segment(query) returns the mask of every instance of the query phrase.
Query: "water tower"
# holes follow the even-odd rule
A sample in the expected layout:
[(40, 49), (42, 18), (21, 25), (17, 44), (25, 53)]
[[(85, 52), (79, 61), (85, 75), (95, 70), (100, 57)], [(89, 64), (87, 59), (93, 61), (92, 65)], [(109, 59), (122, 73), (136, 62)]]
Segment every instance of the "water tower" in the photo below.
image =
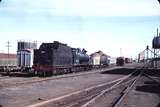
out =
[(154, 67), (157, 67), (158, 65), (158, 63), (160, 59), (160, 54), (159, 56), (160, 50), (160, 34), (158, 28), (157, 31), (157, 36), (153, 38), (152, 43), (152, 47), (154, 51), (153, 63)]

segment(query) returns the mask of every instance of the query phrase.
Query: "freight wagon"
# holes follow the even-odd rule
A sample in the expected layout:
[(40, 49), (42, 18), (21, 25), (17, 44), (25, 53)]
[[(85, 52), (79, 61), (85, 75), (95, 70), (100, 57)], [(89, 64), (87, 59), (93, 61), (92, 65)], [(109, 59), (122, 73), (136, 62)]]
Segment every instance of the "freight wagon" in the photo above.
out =
[(17, 67), (17, 63), (16, 54), (12, 54), (0, 53), (0, 72), (9, 71), (7, 70), (15, 69)]
[(16, 67), (17, 65), (16, 54), (12, 54), (0, 53), (0, 68), (4, 67), (8, 67), (6, 66), (11, 67)]

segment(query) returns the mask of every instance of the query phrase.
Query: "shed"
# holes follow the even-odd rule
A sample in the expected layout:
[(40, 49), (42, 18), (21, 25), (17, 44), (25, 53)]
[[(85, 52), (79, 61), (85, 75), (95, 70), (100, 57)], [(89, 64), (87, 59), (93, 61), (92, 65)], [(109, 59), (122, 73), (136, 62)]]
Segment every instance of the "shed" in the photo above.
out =
[(91, 63), (91, 64), (96, 65), (104, 65), (109, 64), (110, 60), (109, 61), (110, 57), (110, 56), (103, 53), (102, 51), (97, 51), (99, 52), (96, 52), (90, 55)]

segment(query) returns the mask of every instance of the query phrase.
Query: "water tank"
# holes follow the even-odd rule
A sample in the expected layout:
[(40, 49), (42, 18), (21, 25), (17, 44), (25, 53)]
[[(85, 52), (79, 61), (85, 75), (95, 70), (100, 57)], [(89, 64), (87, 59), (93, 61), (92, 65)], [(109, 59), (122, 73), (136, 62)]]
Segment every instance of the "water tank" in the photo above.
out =
[(22, 50), (17, 52), (17, 56), (18, 66), (21, 67), (30, 67), (32, 64), (32, 52), (27, 50)]
[(37, 49), (37, 43), (35, 42), (25, 42), (19, 41), (17, 47), (17, 51), (19, 51), (27, 49)]
[(154, 37), (152, 41), (152, 47), (155, 49), (160, 49), (160, 36), (156, 36), (158, 37)]

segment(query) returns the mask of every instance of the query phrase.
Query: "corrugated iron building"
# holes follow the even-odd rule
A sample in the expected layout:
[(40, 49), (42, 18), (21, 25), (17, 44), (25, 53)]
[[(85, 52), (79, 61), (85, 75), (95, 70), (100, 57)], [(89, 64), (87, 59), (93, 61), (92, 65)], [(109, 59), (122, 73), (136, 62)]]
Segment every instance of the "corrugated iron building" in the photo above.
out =
[(17, 55), (15, 54), (9, 54), (9, 55), (6, 53), (0, 53), (0, 67), (9, 66), (17, 66)]
[(109, 56), (105, 54), (101, 51), (97, 51), (99, 52), (96, 52), (90, 55), (91, 59), (91, 64), (96, 65), (106, 65), (110, 63), (110, 56)]

